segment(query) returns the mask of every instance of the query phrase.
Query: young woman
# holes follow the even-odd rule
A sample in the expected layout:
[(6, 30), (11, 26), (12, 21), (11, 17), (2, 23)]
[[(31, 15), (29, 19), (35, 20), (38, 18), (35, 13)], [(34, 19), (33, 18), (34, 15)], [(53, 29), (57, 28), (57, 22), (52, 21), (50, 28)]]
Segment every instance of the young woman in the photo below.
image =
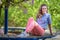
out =
[(25, 35), (23, 36), (29, 36), (27, 35), (25, 34), (30, 34), (39, 36), (43, 36), (45, 31), (47, 28), (48, 27), (49, 27), (50, 33), (52, 36), (51, 24), (51, 16), (48, 12), (48, 6), (47, 8), (46, 4), (42, 4), (37, 15), (36, 20), (35, 22), (33, 18), (34, 17), (30, 17), (27, 24), (25, 32), (24, 32), (20, 35), (19, 36)]

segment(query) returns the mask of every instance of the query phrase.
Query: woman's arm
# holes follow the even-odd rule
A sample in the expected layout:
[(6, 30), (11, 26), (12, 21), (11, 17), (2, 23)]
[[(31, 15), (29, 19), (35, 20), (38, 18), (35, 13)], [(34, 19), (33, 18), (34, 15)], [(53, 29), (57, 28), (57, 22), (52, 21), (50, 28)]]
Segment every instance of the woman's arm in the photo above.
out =
[(51, 36), (52, 34), (53, 36), (52, 32), (52, 28), (51, 30), (52, 25), (52, 21), (51, 16), (49, 13), (48, 20), (47, 18), (48, 21), (48, 25)]
[(51, 27), (51, 24), (48, 24), (49, 28), (50, 34), (53, 35)]

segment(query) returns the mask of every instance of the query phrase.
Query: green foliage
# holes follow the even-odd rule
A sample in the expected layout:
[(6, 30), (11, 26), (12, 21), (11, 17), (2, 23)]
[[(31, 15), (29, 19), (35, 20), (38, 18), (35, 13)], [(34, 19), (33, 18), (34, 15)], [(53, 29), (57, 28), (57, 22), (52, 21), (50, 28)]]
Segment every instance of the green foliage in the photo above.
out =
[[(11, 1), (9, 8), (8, 21), (9, 26), (20, 26), (25, 27), (27, 23), (29, 17), (34, 17), (35, 21), (36, 20), (36, 16), (38, 12), (40, 5), (44, 3), (45, 4), (47, 4), (49, 10), (48, 10), (52, 17), (52, 26), (58, 29), (60, 29), (60, 22), (59, 24), (60, 20), (59, 18), (60, 18), (59, 14), (60, 16), (59, 12), (60, 14), (60, 0), (55, 1), (57, 0), (34, 0), (34, 4), (32, 6), (31, 1), (31, 0), (26, 1), (20, 0), (16, 1), (18, 0), (11, 0), (10, 3)], [(3, 16), (0, 18), (2, 18), (1, 21), (1, 25), (5, 24), (4, 23), (4, 19), (3, 19), (4, 15), (3, 14), (5, 13), (2, 13), (2, 14)], [(24, 10), (27, 10), (25, 14), (24, 11)], [(3, 12), (5, 10), (1, 11)], [(4, 1), (3, 2), (4, 4)]]

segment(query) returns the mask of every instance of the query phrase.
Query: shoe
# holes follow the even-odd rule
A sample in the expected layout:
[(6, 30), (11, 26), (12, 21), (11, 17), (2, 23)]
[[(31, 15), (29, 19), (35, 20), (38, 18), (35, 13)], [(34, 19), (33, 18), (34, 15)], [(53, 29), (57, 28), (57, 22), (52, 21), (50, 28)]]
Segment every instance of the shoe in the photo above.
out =
[(23, 32), (19, 35), (16, 36), (19, 37), (28, 37), (30, 35), (28, 33), (24, 32)]

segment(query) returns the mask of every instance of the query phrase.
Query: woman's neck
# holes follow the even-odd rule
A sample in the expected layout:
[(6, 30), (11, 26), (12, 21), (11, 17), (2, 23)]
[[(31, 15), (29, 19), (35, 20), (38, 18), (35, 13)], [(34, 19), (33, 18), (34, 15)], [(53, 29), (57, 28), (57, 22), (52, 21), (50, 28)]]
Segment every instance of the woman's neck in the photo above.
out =
[(43, 15), (47, 13), (42, 13), (42, 15)]

